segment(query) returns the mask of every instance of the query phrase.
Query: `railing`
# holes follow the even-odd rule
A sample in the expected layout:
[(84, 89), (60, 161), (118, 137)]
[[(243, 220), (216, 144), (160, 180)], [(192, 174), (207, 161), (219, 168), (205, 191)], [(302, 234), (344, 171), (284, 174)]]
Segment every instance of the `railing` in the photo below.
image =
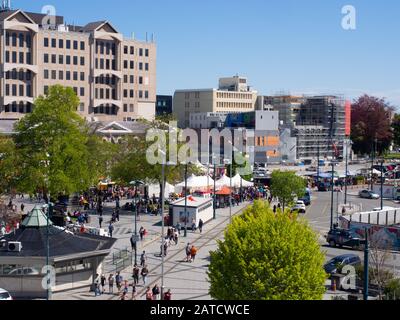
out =
[(132, 264), (132, 255), (133, 253), (126, 248), (127, 249), (119, 250), (118, 251), (113, 253), (112, 259), (112, 263), (115, 267), (115, 272), (119, 272), (123, 270)]

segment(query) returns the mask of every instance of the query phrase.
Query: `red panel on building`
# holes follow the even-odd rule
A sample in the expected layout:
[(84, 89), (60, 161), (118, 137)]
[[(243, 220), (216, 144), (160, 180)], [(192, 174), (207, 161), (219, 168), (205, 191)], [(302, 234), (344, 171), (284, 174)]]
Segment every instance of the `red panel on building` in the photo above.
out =
[(346, 136), (350, 136), (351, 134), (351, 103), (350, 101), (346, 101), (345, 108), (345, 132)]

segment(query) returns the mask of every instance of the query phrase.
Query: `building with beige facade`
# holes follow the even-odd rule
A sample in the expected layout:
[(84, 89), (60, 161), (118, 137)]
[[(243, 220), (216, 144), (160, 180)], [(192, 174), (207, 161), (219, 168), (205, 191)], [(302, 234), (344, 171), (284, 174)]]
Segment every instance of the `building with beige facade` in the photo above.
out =
[(239, 76), (228, 78), (221, 78), (219, 82), (219, 89), (177, 90), (174, 95), (173, 104), (173, 112), (178, 120), (178, 126), (182, 128), (189, 127), (191, 114), (203, 113), (238, 113), (255, 111), (257, 99), (257, 91), (252, 90), (247, 84), (247, 79)]
[(153, 119), (155, 115), (156, 89), (156, 46), (154, 42), (144, 42), (125, 38), (108, 21), (91, 22), (84, 26), (73, 26), (65, 24), (63, 16), (50, 17), (51, 25), (46, 19), (46, 15), (9, 9), (3, 7), (0, 13), (0, 65), (2, 76), (0, 82), (0, 120), (17, 120), (33, 110), (35, 98), (46, 93), (49, 87), (57, 84), (73, 88), (80, 99), (80, 105), (77, 111), (81, 116), (89, 121), (134, 121), (139, 118)]

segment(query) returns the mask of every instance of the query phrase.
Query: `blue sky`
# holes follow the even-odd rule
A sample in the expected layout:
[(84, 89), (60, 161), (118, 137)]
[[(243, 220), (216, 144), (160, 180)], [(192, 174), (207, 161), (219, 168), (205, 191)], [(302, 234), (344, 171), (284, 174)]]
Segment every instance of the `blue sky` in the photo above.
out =
[[(137, 39), (145, 39), (146, 32), (155, 34), (158, 49), (157, 68), (158, 94), (172, 94), (176, 89), (195, 88), (209, 88), (217, 86), (218, 77), (239, 74), (248, 77), (251, 85), (262, 94), (274, 94), (278, 92), (303, 93), (310, 94), (343, 93), (350, 98), (366, 93), (383, 97), (400, 109), (400, 43), (399, 39), (400, 23), (400, 1), (396, 0), (203, 0), (116, 0), (112, 1), (100, 0), (45, 0), (12, 0), (13, 7), (38, 12), (45, 5), (55, 5), (58, 15), (64, 15), (68, 23), (85, 24), (90, 21), (109, 20), (123, 35), (130, 36), (134, 31)], [(357, 30), (347, 31), (342, 28), (342, 7), (346, 5), (352, 5), (356, 8)]]

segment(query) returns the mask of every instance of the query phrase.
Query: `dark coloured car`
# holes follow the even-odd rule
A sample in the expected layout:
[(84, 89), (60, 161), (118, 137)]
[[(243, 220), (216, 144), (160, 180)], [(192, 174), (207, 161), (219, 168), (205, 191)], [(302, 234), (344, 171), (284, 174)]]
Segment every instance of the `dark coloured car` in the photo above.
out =
[(335, 273), (341, 272), (341, 269), (345, 266), (350, 265), (356, 267), (361, 265), (361, 260), (359, 256), (353, 254), (349, 254), (345, 255), (337, 256), (324, 265), (324, 269), (326, 273), (331, 275)]
[(362, 240), (360, 236), (348, 230), (338, 229), (334, 229), (330, 231), (329, 232), (327, 236), (327, 241), (331, 247), (337, 247), (335, 246), (344, 247), (349, 247), (353, 249), (360, 249), (362, 244)]

